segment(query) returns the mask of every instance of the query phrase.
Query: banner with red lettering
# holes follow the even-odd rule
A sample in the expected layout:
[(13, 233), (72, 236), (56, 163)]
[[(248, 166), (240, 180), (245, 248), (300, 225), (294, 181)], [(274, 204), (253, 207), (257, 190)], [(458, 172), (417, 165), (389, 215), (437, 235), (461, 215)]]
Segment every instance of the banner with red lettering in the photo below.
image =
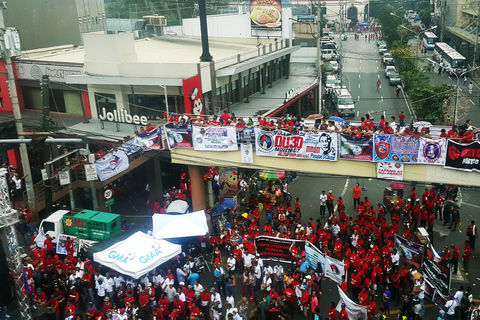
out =
[(257, 128), (255, 129), (256, 151), (256, 155), (260, 156), (280, 157), (289, 158), (336, 161), (338, 148), (338, 134), (325, 132), (308, 132), (304, 131), (294, 132), (289, 132), (280, 130), (272, 131), (265, 131)]
[[(266, 260), (270, 260), (290, 262), (294, 261), (293, 257), (293, 253), (300, 254), (305, 248), (305, 241), (298, 240), (286, 239), (276, 237), (264, 236), (260, 236), (255, 239), (255, 245), (258, 253), (262, 259)], [(292, 244), (295, 244), (295, 247), (292, 247)]]
[(200, 75), (197, 75), (187, 79), (183, 79), (183, 90), (184, 96), (185, 112), (188, 114), (200, 115), (203, 114), (204, 110), (203, 106), (202, 97), (201, 80)]
[(447, 154), (445, 164), (445, 168), (461, 170), (466, 171), (475, 171), (480, 172), (480, 143), (476, 141), (469, 144), (460, 144), (455, 142), (451, 140), (448, 140)]

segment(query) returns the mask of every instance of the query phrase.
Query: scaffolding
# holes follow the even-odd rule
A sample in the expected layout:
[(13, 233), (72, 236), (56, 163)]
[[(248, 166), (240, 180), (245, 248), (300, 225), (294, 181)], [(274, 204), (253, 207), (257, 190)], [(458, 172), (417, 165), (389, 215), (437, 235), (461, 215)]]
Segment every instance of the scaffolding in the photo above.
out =
[(0, 171), (0, 226), (8, 246), (8, 255), (7, 259), (11, 271), (11, 275), (14, 281), (14, 287), (16, 294), (19, 309), (22, 320), (31, 320), (32, 317), (27, 297), (23, 291), (24, 285), (23, 267), (21, 257), (23, 251), (19, 245), (17, 238), (15, 226), (19, 220), (17, 210), (12, 209), (11, 204), (8, 187), (7, 170), (2, 168)]

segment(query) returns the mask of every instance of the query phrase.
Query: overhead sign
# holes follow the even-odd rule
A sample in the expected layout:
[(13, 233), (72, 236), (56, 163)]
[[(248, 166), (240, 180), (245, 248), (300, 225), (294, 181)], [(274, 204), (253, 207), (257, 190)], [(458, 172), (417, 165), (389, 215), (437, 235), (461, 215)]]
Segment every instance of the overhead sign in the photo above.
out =
[(86, 181), (94, 181), (98, 180), (98, 177), (95, 164), (85, 164), (84, 167), (85, 169)]
[(300, 22), (315, 22), (315, 15), (298, 15), (297, 17), (297, 21)]
[(84, 73), (83, 66), (60, 65), (56, 64), (36, 63), (16, 62), (14, 65), (18, 79), (35, 80), (41, 80), (43, 75), (48, 75), (50, 81), (54, 82), (58, 82), (65, 83), (65, 77), (72, 75), (79, 75)]
[(127, 111), (123, 109), (119, 110), (113, 110), (113, 112), (106, 112), (106, 108), (102, 108), (101, 112), (99, 115), (99, 119), (103, 121), (108, 121), (112, 122), (125, 123), (129, 124), (142, 125), (146, 126), (148, 124), (148, 120), (146, 116), (130, 115)]
[(444, 165), (446, 157), (447, 149), (447, 139), (440, 139), (436, 140), (425, 138), (420, 138), (418, 153), (418, 163), (430, 164), (437, 165)]
[(419, 143), (419, 139), (415, 137), (402, 136), (400, 137), (388, 135), (374, 135), (373, 161), (387, 161), (392, 162), (413, 163), (417, 163)]
[(445, 164), (445, 168), (456, 169), (466, 171), (475, 171), (480, 172), (480, 143), (476, 141), (469, 144), (460, 144), (455, 142), (451, 140), (448, 140), (448, 147)]
[(206, 127), (194, 126), (193, 129), (194, 145), (194, 149), (198, 151), (237, 151), (238, 149), (236, 133), (236, 127)]
[(322, 160), (337, 161), (338, 136), (336, 133), (303, 131), (295, 132), (289, 132), (280, 130), (272, 131), (266, 131), (256, 128), (256, 154), (259, 156), (265, 156), (291, 158), (303, 159)]
[(282, 17), (281, 0), (250, 0), (251, 25), (251, 29), (279, 30), (281, 30), (282, 21)]
[(404, 168), (404, 164), (400, 163), (384, 162), (377, 162), (377, 178), (387, 179), (392, 180), (403, 180)]

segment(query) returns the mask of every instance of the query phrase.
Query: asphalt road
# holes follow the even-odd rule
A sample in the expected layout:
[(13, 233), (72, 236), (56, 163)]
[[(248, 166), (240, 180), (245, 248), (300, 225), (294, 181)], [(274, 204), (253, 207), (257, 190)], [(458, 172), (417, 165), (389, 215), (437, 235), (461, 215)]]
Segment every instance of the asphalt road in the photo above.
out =
[[(384, 71), (375, 41), (365, 41), (364, 36), (358, 40), (354, 40), (354, 33), (347, 33), (347, 41), (340, 41), (337, 37), (337, 42), (343, 58), (342, 63), (342, 83), (347, 86), (355, 103), (356, 117), (347, 120), (358, 120), (368, 112), (374, 117), (375, 121), (379, 121), (381, 115), (385, 115), (385, 119), (389, 120), (391, 116), (396, 116), (398, 121), (398, 115), (402, 110), (406, 116), (404, 122), (410, 122), (410, 116), (402, 93), (397, 97), (395, 91), (395, 86), (390, 86), (388, 80), (385, 76)], [(381, 80), (381, 89), (377, 92), (376, 81)]]

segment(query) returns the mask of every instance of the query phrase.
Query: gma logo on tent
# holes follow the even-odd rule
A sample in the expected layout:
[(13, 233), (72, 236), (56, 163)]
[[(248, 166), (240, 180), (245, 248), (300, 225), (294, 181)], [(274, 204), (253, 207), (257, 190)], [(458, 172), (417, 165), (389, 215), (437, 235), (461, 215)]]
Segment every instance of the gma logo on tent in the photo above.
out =
[[(114, 250), (109, 252), (108, 256), (110, 259), (118, 261), (125, 264), (129, 261), (127, 260), (133, 260), (135, 257), (135, 253), (132, 254), (132, 253), (127, 256), (117, 252), (117, 251)], [(162, 251), (155, 249), (155, 250), (148, 253), (146, 255), (140, 256), (138, 260), (142, 263), (146, 263), (152, 260), (160, 254), (162, 254)]]

